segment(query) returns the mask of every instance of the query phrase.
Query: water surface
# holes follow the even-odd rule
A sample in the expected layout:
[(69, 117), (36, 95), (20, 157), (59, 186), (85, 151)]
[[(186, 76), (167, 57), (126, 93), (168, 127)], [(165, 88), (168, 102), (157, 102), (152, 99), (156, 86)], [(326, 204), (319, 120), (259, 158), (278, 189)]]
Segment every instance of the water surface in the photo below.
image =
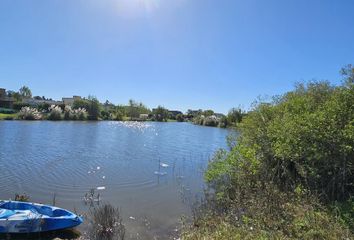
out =
[[(83, 196), (93, 188), (101, 197), (101, 202), (108, 202), (121, 208), (124, 222), (127, 228), (127, 239), (162, 239), (173, 238), (179, 227), (178, 223), (182, 215), (190, 216), (190, 204), (201, 191), (203, 187), (203, 171), (207, 164), (208, 160), (217, 149), (226, 147), (226, 138), (228, 131), (224, 129), (197, 126), (187, 123), (145, 123), (101, 122), (64, 122), (36, 121), (0, 121), (0, 199), (14, 198), (15, 193), (25, 193), (29, 195), (32, 201), (51, 204), (55, 195), (56, 205), (71, 210), (84, 214), (88, 212), (89, 206), (84, 203)], [(85, 224), (78, 229), (85, 232)]]

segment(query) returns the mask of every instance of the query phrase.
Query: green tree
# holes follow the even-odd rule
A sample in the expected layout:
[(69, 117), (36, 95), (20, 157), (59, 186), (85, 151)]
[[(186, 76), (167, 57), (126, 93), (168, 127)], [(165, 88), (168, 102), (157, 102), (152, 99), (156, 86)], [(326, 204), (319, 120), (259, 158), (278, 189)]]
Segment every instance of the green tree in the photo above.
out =
[(91, 120), (98, 120), (100, 116), (101, 108), (100, 104), (97, 98), (93, 96), (89, 96), (88, 99), (88, 110), (87, 108), (88, 114), (88, 119)]
[(120, 109), (116, 109), (114, 115), (114, 120), (118, 121), (122, 121), (124, 116), (124, 112)]
[(128, 105), (127, 114), (129, 118), (130, 116), (130, 120), (132, 120), (138, 118), (139, 118), (139, 114), (138, 105), (133, 99), (130, 99)]
[(354, 84), (354, 66), (350, 64), (348, 64), (348, 65), (342, 68), (340, 72), (344, 78), (344, 82), (346, 85), (350, 85)]
[(233, 108), (228, 112), (227, 119), (228, 123), (231, 124), (235, 125), (236, 124), (241, 122), (242, 121), (243, 113), (241, 109), (242, 108)]
[(24, 87), (21, 87), (19, 91), (20, 95), (24, 98), (30, 98), (32, 97), (32, 93), (30, 89), (26, 86), (22, 86)]
[(86, 110), (88, 114), (87, 119), (90, 120), (98, 120), (100, 116), (101, 110), (101, 105), (97, 99), (97, 98), (93, 96), (90, 96), (86, 99), (79, 99), (74, 101), (73, 105), (73, 109), (80, 109), (78, 108), (84, 109)]
[(184, 121), (184, 117), (183, 114), (177, 114), (176, 116), (176, 120), (179, 122), (183, 122)]
[(162, 122), (163, 121), (167, 121), (169, 113), (167, 109), (162, 106), (159, 105), (155, 110), (154, 108), (153, 115), (155, 120), (158, 121)]
[(214, 111), (212, 110), (205, 110), (205, 112), (204, 110), (202, 114), (206, 117), (208, 117), (214, 115)]

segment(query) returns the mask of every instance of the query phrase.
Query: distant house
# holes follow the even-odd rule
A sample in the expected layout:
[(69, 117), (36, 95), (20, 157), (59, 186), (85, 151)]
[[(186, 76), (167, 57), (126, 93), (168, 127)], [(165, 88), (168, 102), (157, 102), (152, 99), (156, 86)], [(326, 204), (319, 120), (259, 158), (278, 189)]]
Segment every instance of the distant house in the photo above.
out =
[(140, 114), (139, 117), (140, 120), (144, 120), (144, 121), (148, 119), (149, 115), (150, 114)]
[(62, 100), (65, 105), (69, 105), (72, 106), (75, 100), (79, 100), (83, 99), (79, 96), (74, 96), (71, 98), (67, 98), (63, 97)]
[(11, 108), (13, 107), (14, 99), (12, 97), (8, 97), (6, 93), (6, 89), (0, 88), (0, 107), (7, 108)]

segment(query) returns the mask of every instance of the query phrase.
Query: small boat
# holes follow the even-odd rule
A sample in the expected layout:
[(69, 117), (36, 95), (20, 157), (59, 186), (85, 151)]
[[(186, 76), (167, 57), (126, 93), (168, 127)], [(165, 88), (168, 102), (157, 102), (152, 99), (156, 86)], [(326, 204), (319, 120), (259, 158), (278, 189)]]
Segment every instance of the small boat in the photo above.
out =
[(57, 207), (34, 203), (14, 201), (0, 201), (0, 233), (32, 233), (43, 232), (66, 229), (75, 227), (79, 225), (83, 222), (82, 218), (69, 211)]

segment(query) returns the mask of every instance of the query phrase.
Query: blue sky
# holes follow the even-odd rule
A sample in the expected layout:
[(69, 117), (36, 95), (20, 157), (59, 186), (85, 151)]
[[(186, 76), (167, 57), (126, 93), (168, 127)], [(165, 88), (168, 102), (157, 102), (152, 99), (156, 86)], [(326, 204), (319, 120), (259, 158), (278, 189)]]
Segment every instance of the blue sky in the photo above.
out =
[(64, 96), (79, 95), (83, 96), (94, 95), (101, 101), (109, 100), (116, 104), (127, 103), (130, 98), (141, 101), (151, 108), (161, 104), (170, 109), (212, 109), (226, 113), (231, 107), (240, 105), (247, 109), (258, 96), (269, 96), (283, 93), (291, 89), (296, 81), (316, 79), (327, 79), (336, 84), (340, 82), (339, 69), (344, 65), (354, 62), (354, 1), (350, 0), (246, 0), (59, 0), (0, 0), (0, 87), (17, 90), (23, 85), (29, 86), (34, 94), (59, 99)]

